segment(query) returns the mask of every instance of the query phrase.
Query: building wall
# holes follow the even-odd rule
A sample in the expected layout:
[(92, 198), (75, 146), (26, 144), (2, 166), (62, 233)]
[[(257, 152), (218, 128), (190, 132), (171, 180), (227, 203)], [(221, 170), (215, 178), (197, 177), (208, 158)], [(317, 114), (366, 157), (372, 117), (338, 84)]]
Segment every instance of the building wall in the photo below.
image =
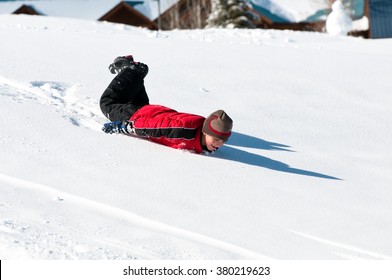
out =
[(369, 0), (369, 5), (370, 27), (370, 34), (371, 38), (392, 38), (392, 0)]
[(211, 11), (211, 4), (210, 0), (181, 0), (175, 4), (161, 16), (161, 21), (162, 29), (167, 30), (176, 29), (197, 29), (202, 28), (206, 26), (206, 21)]

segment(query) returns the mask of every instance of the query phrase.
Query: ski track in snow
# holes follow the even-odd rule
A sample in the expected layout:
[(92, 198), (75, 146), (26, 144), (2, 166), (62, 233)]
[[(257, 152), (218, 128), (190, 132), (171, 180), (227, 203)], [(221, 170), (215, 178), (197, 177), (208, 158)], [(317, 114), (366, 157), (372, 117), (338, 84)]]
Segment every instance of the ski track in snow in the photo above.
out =
[(323, 244), (327, 245), (331, 248), (335, 248), (340, 251), (344, 251), (344, 253), (336, 252), (335, 254), (345, 259), (349, 259), (353, 260), (357, 259), (359, 260), (363, 259), (368, 260), (372, 259), (377, 260), (390, 260), (392, 257), (385, 255), (358, 248), (354, 246), (349, 245), (336, 242), (315, 236), (297, 231), (286, 229), (287, 231), (306, 239)]
[[(56, 225), (62, 230), (50, 230), (54, 224), (48, 220), (40, 220), (41, 226), (48, 229), (37, 231), (38, 225), (30, 225), (17, 218), (1, 218), (0, 223), (0, 245), (1, 251), (11, 251), (4, 244), (14, 244), (16, 248), (24, 247), (26, 251), (34, 251), (34, 256), (40, 256), (45, 258), (66, 259), (96, 258), (117, 259), (160, 259), (195, 258), (211, 257), (193, 252), (207, 247), (207, 252), (218, 252), (218, 255), (236, 259), (271, 259), (271, 258), (237, 246), (215, 239), (148, 219), (118, 208), (98, 202), (56, 190), (50, 187), (26, 181), (6, 175), (0, 173), (0, 184), (15, 192), (33, 192), (30, 196), (43, 201), (42, 203), (61, 203), (69, 211), (79, 211), (85, 216), (92, 214), (96, 217), (109, 216), (109, 220), (117, 220), (131, 237), (135, 231), (142, 232), (142, 236), (147, 236), (148, 240), (141, 242), (140, 238), (126, 241), (117, 239), (108, 234), (109, 229), (102, 227), (97, 230), (108, 233), (106, 235), (95, 232), (92, 236), (87, 234), (76, 243), (66, 236), (72, 234), (72, 229), (65, 230), (70, 227), (63, 221)], [(103, 244), (98, 248), (91, 248), (89, 243), (93, 240), (97, 244)], [(29, 258), (27, 252), (14, 253), (20, 257)], [(185, 245), (184, 250), (178, 250), (178, 240)], [(9, 204), (0, 203), (0, 209), (13, 206)], [(176, 239), (175, 248), (169, 246)]]
[(70, 85), (66, 83), (53, 81), (33, 81), (28, 84), (24, 84), (20, 82), (13, 81), (0, 76), (0, 96), (5, 96), (11, 98), (17, 102), (35, 101), (36, 102), (53, 108), (58, 112), (64, 115), (62, 116), (74, 125), (92, 129), (97, 131), (101, 131), (101, 124), (104, 120), (100, 111), (98, 101), (80, 94), (83, 90), (83, 85), (79, 84)]

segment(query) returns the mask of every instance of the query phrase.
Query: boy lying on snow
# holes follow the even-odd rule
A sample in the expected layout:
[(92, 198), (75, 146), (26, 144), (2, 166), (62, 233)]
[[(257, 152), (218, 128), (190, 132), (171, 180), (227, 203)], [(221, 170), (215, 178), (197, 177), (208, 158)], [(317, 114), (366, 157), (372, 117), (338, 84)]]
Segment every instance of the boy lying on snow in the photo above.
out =
[(134, 134), (138, 136), (144, 137), (154, 142), (178, 149), (190, 150), (200, 154), (204, 151), (211, 152), (215, 151), (227, 141), (231, 134), (233, 122), (231, 118), (222, 110), (218, 110), (214, 112), (206, 118), (197, 115), (186, 113), (181, 113), (169, 108), (159, 105), (150, 105), (149, 100), (144, 85), (144, 79), (148, 72), (148, 65), (134, 61), (132, 56), (122, 56), (116, 58), (109, 68), (113, 74), (118, 74), (112, 81), (102, 95), (100, 101), (100, 108), (104, 115), (112, 122), (104, 124), (103, 131), (110, 134), (115, 133), (120, 133), (129, 135)]

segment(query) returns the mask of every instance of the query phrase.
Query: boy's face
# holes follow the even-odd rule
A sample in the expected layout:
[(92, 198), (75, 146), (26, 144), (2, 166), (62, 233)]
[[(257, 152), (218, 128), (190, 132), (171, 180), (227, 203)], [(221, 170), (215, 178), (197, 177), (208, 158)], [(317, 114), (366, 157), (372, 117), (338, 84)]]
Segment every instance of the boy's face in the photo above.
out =
[(220, 147), (224, 145), (224, 141), (220, 139), (214, 137), (207, 134), (204, 134), (205, 138), (205, 144), (208, 150), (211, 152), (215, 151)]

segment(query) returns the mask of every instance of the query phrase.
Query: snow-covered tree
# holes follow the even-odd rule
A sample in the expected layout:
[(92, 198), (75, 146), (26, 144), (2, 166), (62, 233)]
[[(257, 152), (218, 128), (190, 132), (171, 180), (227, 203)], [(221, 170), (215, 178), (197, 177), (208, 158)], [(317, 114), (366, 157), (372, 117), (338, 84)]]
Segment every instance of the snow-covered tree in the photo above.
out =
[(212, 7), (212, 11), (207, 21), (207, 27), (216, 27), (239, 28), (254, 28), (253, 20), (253, 16), (247, 9), (248, 5), (246, 0), (212, 0), (211, 3)]

